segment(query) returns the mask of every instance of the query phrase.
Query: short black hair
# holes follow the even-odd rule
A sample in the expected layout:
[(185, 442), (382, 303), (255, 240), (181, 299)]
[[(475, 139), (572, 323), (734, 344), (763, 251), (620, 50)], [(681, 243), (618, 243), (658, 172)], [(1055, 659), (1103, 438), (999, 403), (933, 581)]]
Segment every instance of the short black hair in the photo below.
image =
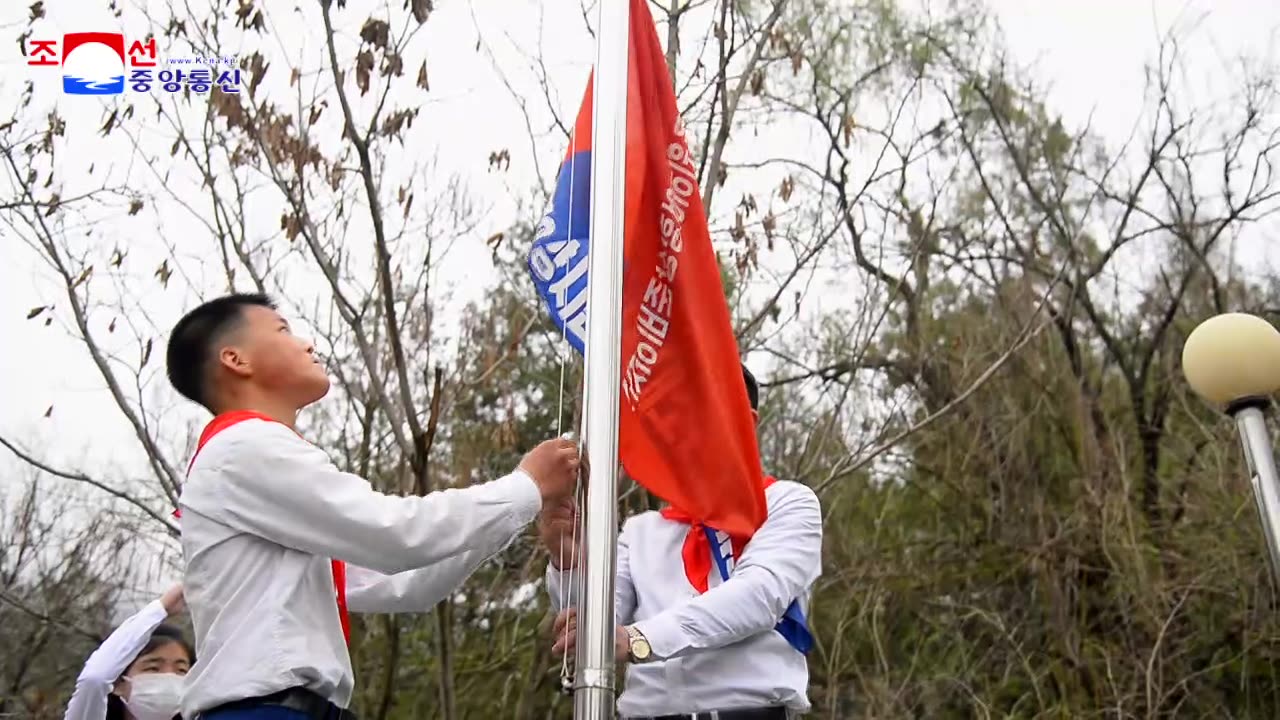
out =
[(154, 629), (148, 641), (130, 663), (130, 666), (140, 658), (163, 646), (170, 644), (177, 644), (181, 646), (187, 655), (189, 664), (194, 665), (195, 661), (195, 652), (193, 647), (178, 627), (162, 623)]
[(759, 387), (756, 379), (744, 363), (742, 369), (745, 384), (751, 409), (758, 411), (759, 401)]
[[(166, 624), (161, 624), (154, 629), (148, 641), (141, 651), (130, 662), (130, 666), (140, 657), (149, 653), (160, 647), (172, 643), (177, 643), (183, 647), (188, 657), (189, 665), (194, 665), (196, 660), (194, 649), (178, 627)], [(133, 716), (128, 714), (126, 705), (120, 696), (110, 692), (107, 702), (107, 711), (103, 720), (127, 720)], [(175, 716), (175, 720), (180, 720), (180, 716)], [(122, 672), (121, 678), (125, 677)]]
[(216, 343), (229, 331), (238, 326), (243, 317), (243, 308), (257, 305), (275, 310), (276, 304), (265, 294), (238, 293), (207, 301), (185, 315), (174, 327), (169, 340), (166, 353), (167, 375), (172, 385), (180, 394), (212, 411), (210, 394), (207, 386), (209, 365), (213, 357)]

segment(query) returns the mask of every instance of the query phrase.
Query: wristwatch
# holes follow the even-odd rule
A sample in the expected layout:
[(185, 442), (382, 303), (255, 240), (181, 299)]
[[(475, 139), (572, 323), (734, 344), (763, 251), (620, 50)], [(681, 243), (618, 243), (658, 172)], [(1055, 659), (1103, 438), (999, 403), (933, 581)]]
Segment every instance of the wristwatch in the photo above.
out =
[(625, 629), (627, 633), (629, 642), (629, 651), (628, 653), (630, 661), (634, 663), (641, 663), (646, 662), (652, 659), (652, 653), (650, 644), (640, 631), (633, 626), (626, 626)]

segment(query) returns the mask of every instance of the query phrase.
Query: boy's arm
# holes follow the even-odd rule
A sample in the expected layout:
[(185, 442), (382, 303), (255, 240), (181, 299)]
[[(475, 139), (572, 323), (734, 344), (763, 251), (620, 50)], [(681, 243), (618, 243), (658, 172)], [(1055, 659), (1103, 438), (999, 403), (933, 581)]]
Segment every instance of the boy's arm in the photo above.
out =
[(225, 431), (204, 452), (195, 476), (180, 496), (183, 511), (197, 513), (225, 525), (301, 551), (346, 561), (388, 574), (424, 567), (475, 549), (499, 544), (533, 519), (542, 505), (541, 491), (522, 469), (495, 481), (463, 489), (450, 489), (419, 497), (400, 497), (378, 493), (365, 480), (334, 467), (325, 453), (279, 423), (245, 422)]
[(822, 520), (820, 502), (811, 489), (789, 482), (785, 492), (780, 488), (774, 502), (770, 503), (768, 518), (747, 545), (729, 578), (705, 593), (633, 625), (645, 636), (658, 660), (679, 657), (688, 653), (725, 646), (773, 628), (782, 617), (788, 605), (807, 590), (821, 574)]
[[(615, 618), (617, 623), (624, 625), (630, 623), (634, 615), (636, 603), (636, 592), (632, 581), (630, 569), (627, 525), (618, 537), (616, 554), (615, 597)], [(545, 578), (547, 590), (553, 611), (559, 612), (569, 607), (577, 607), (578, 603), (575, 569), (560, 570), (552, 563), (548, 563)], [(566, 601), (566, 607), (561, 606), (562, 600)]]
[(420, 569), (389, 575), (355, 565), (347, 565), (346, 598), (348, 608), (353, 612), (372, 613), (425, 612), (456, 590), (485, 562), (504, 549), (518, 536), (518, 531), (497, 542), (492, 542)]

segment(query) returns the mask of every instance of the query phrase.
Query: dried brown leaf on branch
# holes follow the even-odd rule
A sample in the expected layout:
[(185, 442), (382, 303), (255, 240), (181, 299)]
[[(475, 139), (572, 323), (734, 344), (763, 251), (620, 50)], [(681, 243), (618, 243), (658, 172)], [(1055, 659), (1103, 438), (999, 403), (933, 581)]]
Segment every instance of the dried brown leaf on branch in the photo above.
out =
[(495, 169), (504, 170), (509, 170), (511, 157), (509, 150), (504, 148), (498, 151), (491, 151), (488, 162), (490, 171)]
[(216, 114), (225, 119), (229, 129), (247, 129), (247, 118), (238, 93), (224, 93), (219, 90), (212, 93), (210, 101)]
[(167, 284), (172, 273), (167, 259), (165, 259), (155, 272), (153, 275), (158, 278), (159, 278), (163, 286), (167, 288)]
[(381, 75), (385, 77), (398, 77), (403, 75), (403, 59), (401, 55), (395, 52), (389, 50), (383, 54), (383, 60), (380, 69)]
[(374, 63), (374, 58), (372, 52), (366, 49), (359, 53), (357, 57), (356, 72), (356, 83), (362, 96), (368, 92), (370, 85), (370, 78)]
[(406, 0), (405, 7), (411, 7), (414, 18), (420, 24), (426, 22), (434, 8), (432, 0)]
[(426, 91), (430, 91), (430, 88), (427, 69), (426, 61), (424, 60), (420, 68), (417, 78), (416, 86)]
[(368, 18), (360, 31), (360, 37), (364, 42), (384, 50), (388, 47), (389, 42), (390, 26), (386, 21), (378, 19)]
[(286, 212), (281, 217), (281, 229), (283, 229), (288, 240), (293, 241), (300, 233), (302, 228), (300, 222), (295, 214)]
[(254, 52), (247, 57), (243, 65), (249, 72), (250, 76), (249, 89), (249, 95), (254, 94), (262, 81), (270, 65), (259, 52)]
[(69, 288), (73, 290), (77, 288), (89, 280), (92, 274), (94, 269), (93, 265), (88, 265), (75, 280)]
[(417, 108), (402, 109), (392, 113), (384, 119), (381, 129), (381, 134), (385, 137), (397, 138), (402, 140), (401, 135), (403, 130), (412, 126), (414, 119), (419, 112)]
[(236, 25), (244, 30), (248, 30), (252, 29), (261, 32), (265, 27), (265, 19), (261, 11), (255, 8), (252, 0), (241, 0), (236, 12)]

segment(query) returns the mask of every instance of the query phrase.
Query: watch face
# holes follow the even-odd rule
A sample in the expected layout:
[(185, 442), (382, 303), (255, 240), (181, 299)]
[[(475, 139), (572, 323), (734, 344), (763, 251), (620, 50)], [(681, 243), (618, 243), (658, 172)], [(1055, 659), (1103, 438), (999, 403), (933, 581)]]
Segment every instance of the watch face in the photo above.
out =
[(637, 659), (642, 660), (649, 657), (651, 650), (650, 646), (646, 640), (637, 638), (633, 640), (631, 648), (633, 654)]

